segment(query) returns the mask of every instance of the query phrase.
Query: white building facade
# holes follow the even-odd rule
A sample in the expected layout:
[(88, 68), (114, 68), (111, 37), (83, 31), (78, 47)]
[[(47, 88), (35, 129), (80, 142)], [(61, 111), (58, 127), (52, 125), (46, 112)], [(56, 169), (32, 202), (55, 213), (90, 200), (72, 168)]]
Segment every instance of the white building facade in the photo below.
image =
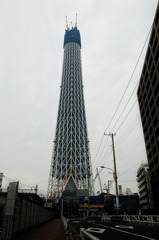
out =
[(153, 208), (153, 203), (151, 189), (150, 179), (149, 172), (148, 164), (141, 164), (141, 165), (137, 171), (137, 179), (138, 185), (139, 199), (140, 209), (143, 210), (148, 210)]

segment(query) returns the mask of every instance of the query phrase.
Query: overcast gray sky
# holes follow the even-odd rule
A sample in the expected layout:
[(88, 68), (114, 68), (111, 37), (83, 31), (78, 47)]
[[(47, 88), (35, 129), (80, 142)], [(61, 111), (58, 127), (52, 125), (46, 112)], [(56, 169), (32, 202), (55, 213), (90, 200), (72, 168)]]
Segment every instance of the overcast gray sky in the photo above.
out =
[[(123, 189), (130, 187), (133, 192), (137, 192), (136, 171), (140, 164), (147, 161), (139, 112), (137, 102), (124, 123), (125, 118), (136, 100), (136, 90), (119, 120), (118, 119), (140, 77), (147, 45), (145, 49), (121, 104), (110, 125), (108, 125), (116, 109), (128, 83), (151, 26), (157, 5), (158, 0), (101, 0), (97, 1), (93, 0), (84, 1), (64, 0), (57, 1), (53, 0), (7, 0), (0, 0), (0, 7), (0, 125), (0, 171), (7, 177), (29, 186), (33, 186), (37, 184), (44, 194), (47, 188), (56, 123), (61, 81), (63, 56), (63, 42), (65, 30), (65, 15), (69, 16), (67, 21), (75, 23), (75, 16), (78, 12), (78, 28), (81, 34), (82, 48), (82, 66), (86, 112), (92, 165), (95, 176), (96, 167), (105, 166), (113, 169), (111, 145), (111, 139), (105, 136), (102, 141), (104, 131), (116, 133), (115, 139), (116, 157), (119, 184), (121, 184)], [(109, 170), (103, 169), (101, 173), (102, 185), (107, 184), (107, 181), (112, 179), (112, 175)], [(4, 178), (3, 187), (7, 186), (9, 180)], [(96, 190), (99, 190), (98, 180), (95, 184)], [(114, 192), (114, 182), (110, 191)], [(99, 147), (102, 139), (101, 147)]]

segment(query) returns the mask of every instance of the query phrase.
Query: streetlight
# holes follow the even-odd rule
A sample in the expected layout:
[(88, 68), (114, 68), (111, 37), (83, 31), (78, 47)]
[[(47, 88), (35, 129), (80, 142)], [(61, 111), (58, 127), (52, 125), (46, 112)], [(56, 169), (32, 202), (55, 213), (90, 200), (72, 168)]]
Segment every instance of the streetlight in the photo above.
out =
[(113, 174), (113, 179), (115, 180), (116, 192), (116, 205), (118, 211), (119, 203), (118, 193), (117, 184), (117, 178), (116, 169), (115, 167), (115, 172), (113, 169), (103, 166), (101, 166), (101, 168), (105, 168), (111, 170)]

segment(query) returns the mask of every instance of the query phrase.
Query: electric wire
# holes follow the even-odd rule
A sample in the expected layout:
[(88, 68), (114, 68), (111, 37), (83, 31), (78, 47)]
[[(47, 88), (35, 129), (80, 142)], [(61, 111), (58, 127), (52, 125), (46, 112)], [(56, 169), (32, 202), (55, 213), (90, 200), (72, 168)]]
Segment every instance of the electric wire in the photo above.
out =
[[(20, 182), (21, 181), (14, 180), (5, 176), (4, 174), (3, 177), (13, 182), (17, 181), (18, 182), (20, 183), (18, 184), (26, 187), (31, 188), (34, 186), (30, 186)], [(45, 190), (38, 189), (38, 191), (46, 192), (47, 194), (47, 191)]]
[[(140, 164), (144, 161), (146, 160), (144, 159), (142, 160), (134, 165), (133, 165), (125, 171), (121, 172), (118, 176), (119, 177), (124, 175), (125, 174), (130, 173), (129, 170), (131, 169), (132, 171), (132, 168)], [(133, 172), (135, 171), (137, 170), (133, 170)]]
[(137, 126), (139, 122), (139, 120), (135, 121), (132, 127), (133, 128), (131, 128), (127, 131), (128, 132), (124, 134), (116, 140), (116, 147), (120, 146), (130, 135), (134, 130)]
[(122, 144), (129, 136), (134, 130), (137, 126), (138, 125), (140, 120), (138, 119), (139, 120), (135, 121), (131, 129), (129, 129), (126, 135), (126, 136), (123, 137), (118, 140), (118, 142), (116, 142), (116, 148)]
[(102, 155), (104, 150), (105, 150), (105, 147), (108, 141), (109, 137), (108, 135), (108, 138), (107, 138), (105, 143), (102, 149), (102, 151), (98, 159), (98, 161), (97, 161), (92, 169), (94, 169), (98, 163), (100, 158), (101, 158)]
[(118, 128), (115, 132), (117, 133), (120, 128), (121, 128), (123, 124), (126, 120), (129, 115), (137, 102), (137, 98), (134, 103), (126, 116)]
[[(100, 167), (101, 166), (101, 162), (103, 161), (103, 158), (105, 158), (107, 154), (108, 153), (110, 154), (110, 152), (108, 152), (110, 150), (110, 145), (107, 149), (107, 151), (106, 150), (105, 154), (101, 160), (101, 161), (97, 162), (96, 166), (93, 167)], [(103, 163), (106, 164), (108, 162)], [(95, 169), (94, 168), (94, 170), (95, 170)]]
[[(152, 24), (151, 27), (149, 31), (145, 41), (143, 45), (142, 49), (140, 53), (134, 68), (129, 80), (127, 84), (123, 94), (120, 100), (114, 113), (107, 127), (104, 132), (105, 133), (109, 127), (115, 116), (122, 102), (128, 88), (135, 72), (138, 65), (140, 59), (144, 50), (145, 46), (150, 35), (152, 28)], [(99, 146), (97, 150), (97, 152), (95, 156), (94, 160), (96, 159), (102, 144), (104, 137), (103, 135), (102, 138), (100, 142)], [(118, 131), (124, 122), (123, 122), (117, 130), (116, 132)], [(126, 108), (125, 106), (124, 110)], [(126, 105), (127, 107), (127, 104)]]
[[(139, 121), (139, 119), (137, 119), (137, 118), (139, 114), (134, 118), (134, 119), (126, 130), (125, 132), (126, 136), (125, 136), (121, 139), (119, 138), (116, 143), (116, 148), (127, 138), (137, 125), (136, 126), (136, 121)], [(109, 149), (110, 149), (110, 146), (109, 146), (106, 151), (103, 157), (100, 161), (100, 162), (97, 162), (95, 166), (97, 166), (97, 167), (101, 165), (103, 165), (99, 163), (101, 163), (104, 159), (105, 159)], [(102, 164), (108, 164), (108, 163), (112, 162), (112, 160), (108, 162), (106, 161), (105, 163)], [(109, 152), (109, 156), (111, 153), (112, 152)], [(109, 158), (109, 157), (110, 156), (106, 157)]]
[(103, 138), (104, 140), (104, 134), (100, 142), (99, 146), (97, 150), (97, 152), (95, 156), (94, 160), (94, 162), (98, 154), (100, 148), (102, 144)]
[(146, 44), (152, 29), (152, 24), (151, 27), (149, 31), (143, 46), (138, 58), (132, 73), (127, 85), (123, 94), (120, 101), (119, 102), (119, 103), (114, 113), (112, 118), (111, 119), (105, 131), (106, 132), (112, 121), (116, 113), (119, 108), (120, 105), (122, 101), (129, 86), (135, 72), (140, 59)]
[[(121, 124), (119, 128), (122, 126), (125, 121), (132, 110), (133, 108), (136, 103), (137, 99), (136, 100), (135, 102), (128, 113)], [(104, 150), (106, 144), (105, 144), (102, 150), (102, 152), (99, 158), (97, 159), (99, 160)], [(96, 165), (92, 168), (94, 169)], [(102, 158), (102, 160), (103, 160), (103, 159)], [(101, 162), (101, 161), (100, 160), (100, 162)]]
[(139, 116), (139, 112), (138, 115), (136, 115), (134, 119), (131, 121), (127, 128), (124, 129), (124, 133), (123, 131), (121, 135), (118, 136), (120, 136), (119, 139), (116, 140), (116, 143), (122, 139), (122, 138), (126, 136), (129, 131), (131, 131), (131, 130), (138, 121), (140, 120), (138, 116)]
[(138, 81), (131, 94), (126, 104), (118, 118), (116, 122), (111, 130), (111, 133), (117, 124), (119, 120), (123, 114), (132, 97), (138, 85), (139, 81)]
[[(101, 163), (104, 157), (106, 156), (107, 152), (106, 152), (100, 162), (99, 161), (102, 155), (108, 140), (109, 136), (108, 136), (107, 140), (104, 146), (100, 155), (98, 159), (98, 161), (93, 168), (94, 169), (97, 165), (97, 164)], [(133, 108), (133, 106), (134, 106), (136, 102), (135, 102), (130, 110), (126, 116), (123, 122), (122, 121), (122, 125), (127, 118)], [(133, 131), (136, 126), (136, 124), (134, 127), (128, 135), (127, 137), (129, 136), (132, 131)], [(119, 146), (122, 142), (121, 143), (116, 145), (117, 146)], [(127, 138), (125, 137), (125, 139), (123, 141)], [(109, 149), (108, 147), (107, 151)]]

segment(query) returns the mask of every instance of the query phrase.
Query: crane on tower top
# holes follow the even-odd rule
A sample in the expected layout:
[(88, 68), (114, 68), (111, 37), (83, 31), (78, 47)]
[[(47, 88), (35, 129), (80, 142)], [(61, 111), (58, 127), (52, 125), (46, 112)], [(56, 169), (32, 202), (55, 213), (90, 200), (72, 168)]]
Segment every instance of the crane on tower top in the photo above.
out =
[(70, 29), (68, 25), (68, 21), (67, 16), (65, 16), (66, 20), (66, 30), (69, 31)]
[(73, 29), (73, 25), (71, 21), (70, 23)]
[(77, 12), (76, 14), (76, 19), (75, 24), (75, 28), (77, 28)]

